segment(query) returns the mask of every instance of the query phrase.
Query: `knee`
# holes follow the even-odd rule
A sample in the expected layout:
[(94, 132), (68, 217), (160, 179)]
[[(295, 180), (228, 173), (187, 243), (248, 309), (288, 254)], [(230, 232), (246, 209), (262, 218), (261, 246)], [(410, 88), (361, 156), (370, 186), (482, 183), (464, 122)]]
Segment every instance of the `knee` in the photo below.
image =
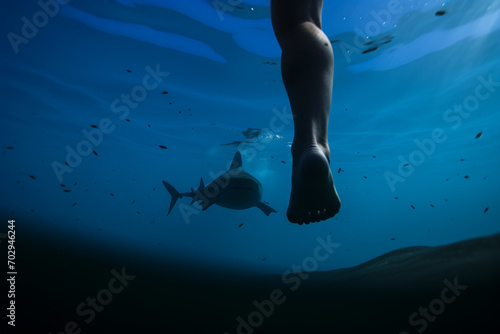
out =
[[(299, 31), (304, 27), (308, 27), (308, 30), (315, 29), (321, 29), (321, 6), (319, 4), (312, 5), (309, 1), (295, 0), (272, 0), (271, 5), (271, 18), (275, 34), (279, 42), (288, 36), (296, 34)], [(314, 0), (313, 4), (318, 0)]]
[(311, 41), (315, 41), (318, 37), (321, 30), (314, 22), (305, 20), (301, 22), (296, 22), (285, 25), (281, 25), (274, 27), (275, 35), (279, 43), (283, 49), (284, 44), (310, 43)]

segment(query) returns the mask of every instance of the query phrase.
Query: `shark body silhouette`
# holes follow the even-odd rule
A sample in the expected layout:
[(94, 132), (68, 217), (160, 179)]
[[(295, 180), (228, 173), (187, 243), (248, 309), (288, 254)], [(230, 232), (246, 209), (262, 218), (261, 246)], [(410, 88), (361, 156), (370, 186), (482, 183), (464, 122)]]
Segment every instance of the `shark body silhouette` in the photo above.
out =
[(202, 177), (198, 190), (191, 189), (191, 192), (184, 193), (180, 193), (171, 185), (165, 181), (161, 181), (172, 197), (169, 210), (167, 215), (170, 213), (178, 199), (184, 197), (192, 197), (191, 205), (199, 200), (203, 210), (208, 209), (211, 205), (215, 204), (225, 208), (240, 210), (256, 207), (263, 211), (267, 216), (276, 211), (261, 201), (263, 189), (261, 183), (253, 176), (243, 170), (241, 154), (238, 150), (233, 159), (230, 169), (221, 175), (205, 187)]

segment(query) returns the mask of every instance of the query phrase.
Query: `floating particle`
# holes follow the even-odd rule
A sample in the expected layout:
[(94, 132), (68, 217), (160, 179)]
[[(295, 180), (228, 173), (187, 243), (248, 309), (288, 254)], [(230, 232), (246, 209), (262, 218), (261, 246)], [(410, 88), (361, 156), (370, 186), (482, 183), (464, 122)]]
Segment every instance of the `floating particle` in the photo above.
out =
[(97, 156), (98, 156), (98, 154), (94, 149), (93, 151), (94, 155)]
[(460, 159), (461, 162), (462, 160), (462, 162), (466, 160), (464, 159)]
[(62, 187), (66, 187), (66, 185), (64, 184), (59, 185)]
[(131, 122), (131, 120), (129, 119), (124, 119), (128, 122)]
[(444, 181), (449, 181), (449, 178), (448, 178)]
[(116, 196), (112, 193), (110, 193), (110, 196)]
[(410, 206), (414, 209), (416, 208), (412, 205)]
[(342, 171), (342, 169), (340, 167), (338, 170), (339, 175)]
[(169, 102), (169, 105), (172, 105), (172, 102)]
[(64, 189), (63, 191), (68, 193), (72, 191), (69, 189)]
[(405, 164), (404, 166), (407, 167), (405, 166), (409, 166), (409, 164)]
[(364, 176), (365, 179), (367, 179), (367, 176)]
[(166, 95), (167, 93), (168, 95), (168, 91), (163, 91), (162, 94)]
[(483, 176), (483, 180), (486, 180), (487, 179), (486, 175), (484, 178)]
[(272, 159), (274, 159), (274, 156), (271, 156)]
[(137, 214), (141, 214), (141, 212), (137, 211), (136, 212)]
[(183, 112), (181, 110), (177, 112), (180, 114)]
[(132, 206), (135, 202), (135, 201), (134, 199), (131, 203)]
[(479, 132), (476, 136), (475, 138), (477, 139), (481, 137), (482, 137), (483, 133), (481, 132)]
[(429, 205), (434, 208), (435, 206), (432, 204)]
[(93, 128), (98, 128), (98, 126), (93, 124), (90, 126)]
[(150, 129), (151, 127), (151, 125), (149, 124), (147, 124)]
[(263, 258), (262, 261), (264, 261), (268, 258)]
[(244, 224), (241, 224), (237, 227), (241, 228), (243, 225)]
[(396, 197), (394, 197), (395, 200), (396, 198), (396, 200), (400, 198)]
[(465, 179), (469, 179), (470, 177), (467, 175), (464, 176)]
[(490, 207), (486, 207), (484, 211), (484, 213), (488, 212), (489, 208)]
[(273, 65), (277, 65), (277, 63), (275, 62), (271, 62), (270, 65), (272, 66)]
[(73, 207), (77, 205), (77, 202), (76, 202), (72, 204), (72, 208)]
[(153, 220), (149, 223), (151, 224), (155, 223), (155, 220)]
[(7, 149), (12, 150), (15, 148), (12, 146), (8, 146)]
[(281, 163), (285, 164), (286, 162), (285, 161), (281, 161)]
[(75, 187), (77, 184), (77, 182), (75, 182), (74, 185)]
[(333, 43), (331, 44), (339, 42), (341, 40), (336, 39), (335, 40), (331, 40), (330, 43)]
[(88, 189), (86, 189), (85, 192), (88, 192)]
[(159, 145), (157, 146), (163, 149), (167, 149), (167, 147), (163, 145)]
[(65, 161), (64, 163), (68, 166), (69, 166), (69, 163)]
[(155, 187), (151, 190), (155, 191), (156, 189), (156, 187)]
[(373, 156), (373, 158), (376, 158), (376, 156)]
[(30, 174), (29, 173), (29, 177), (34, 180), (36, 180), (36, 177)]
[(392, 241), (393, 239), (393, 241), (397, 239), (395, 238), (391, 238)]
[(133, 72), (132, 71), (128, 69), (126, 71), (129, 73)]
[(439, 11), (438, 11), (434, 14), (437, 16), (442, 16), (446, 14), (446, 10), (441, 10)]

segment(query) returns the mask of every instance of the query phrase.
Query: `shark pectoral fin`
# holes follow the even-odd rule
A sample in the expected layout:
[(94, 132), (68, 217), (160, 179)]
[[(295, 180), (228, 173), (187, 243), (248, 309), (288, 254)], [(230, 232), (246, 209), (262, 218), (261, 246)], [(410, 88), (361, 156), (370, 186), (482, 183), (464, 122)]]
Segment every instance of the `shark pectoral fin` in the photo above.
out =
[(274, 209), (267, 205), (262, 202), (260, 202), (255, 206), (257, 207), (261, 210), (268, 216), (272, 213), (274, 213), (278, 212), (274, 210)]

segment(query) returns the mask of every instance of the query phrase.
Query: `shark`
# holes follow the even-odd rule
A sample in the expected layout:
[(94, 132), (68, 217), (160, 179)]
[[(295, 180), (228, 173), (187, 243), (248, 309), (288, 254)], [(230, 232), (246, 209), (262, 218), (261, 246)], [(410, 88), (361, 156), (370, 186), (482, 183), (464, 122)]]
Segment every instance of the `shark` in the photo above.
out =
[(262, 201), (263, 186), (258, 180), (243, 169), (241, 153), (237, 151), (228, 170), (222, 174), (209, 184), (205, 186), (202, 177), (197, 191), (192, 188), (190, 192), (180, 193), (170, 184), (163, 180), (163, 184), (171, 196), (170, 208), (167, 215), (169, 215), (178, 199), (185, 197), (193, 198), (191, 204), (199, 201), (204, 211), (214, 204), (228, 209), (241, 210), (257, 207), (267, 216), (276, 211)]

